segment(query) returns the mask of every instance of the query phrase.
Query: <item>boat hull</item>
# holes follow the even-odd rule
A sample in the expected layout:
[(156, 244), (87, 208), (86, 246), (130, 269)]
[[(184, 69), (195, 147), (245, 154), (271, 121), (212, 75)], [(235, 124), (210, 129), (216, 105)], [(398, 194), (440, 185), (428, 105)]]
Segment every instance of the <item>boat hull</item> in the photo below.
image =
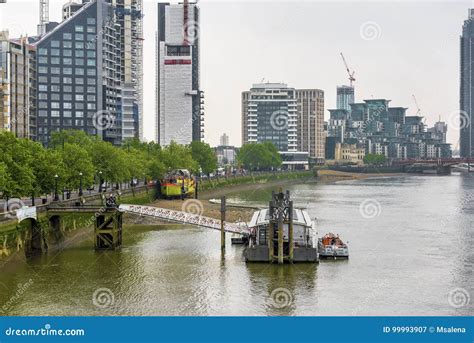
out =
[[(269, 255), (269, 250), (268, 246), (254, 246), (250, 247), (247, 247), (244, 252), (245, 262), (265, 262), (267, 263), (272, 261)], [(317, 249), (309, 247), (295, 247), (293, 255), (293, 263), (316, 263), (319, 261)], [(287, 259), (285, 262), (289, 262)]]

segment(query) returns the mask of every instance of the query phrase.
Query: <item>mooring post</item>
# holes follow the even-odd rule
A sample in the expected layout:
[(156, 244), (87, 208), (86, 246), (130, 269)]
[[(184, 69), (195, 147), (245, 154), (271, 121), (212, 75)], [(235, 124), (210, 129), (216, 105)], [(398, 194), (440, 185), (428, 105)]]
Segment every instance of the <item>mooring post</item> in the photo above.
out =
[(293, 230), (293, 201), (289, 201), (289, 207), (288, 211), (289, 211), (288, 215), (289, 221), (288, 233), (289, 237), (289, 260), (291, 264), (293, 261), (294, 253), (294, 249)]
[(268, 228), (268, 237), (267, 239), (269, 251), (269, 262), (273, 262), (274, 256), (274, 226), (275, 222), (273, 217), (274, 213), (273, 192), (272, 193), (272, 201), (269, 202), (269, 219), (270, 217)]
[(221, 199), (221, 251), (224, 252), (225, 250), (225, 234), (224, 225), (226, 218), (226, 198), (224, 195)]
[(282, 209), (280, 206), (278, 213), (278, 264), (283, 264), (284, 259), (283, 254), (283, 214)]
[(199, 182), (197, 178), (195, 181), (195, 195), (194, 193), (195, 199), (198, 199), (198, 190)]

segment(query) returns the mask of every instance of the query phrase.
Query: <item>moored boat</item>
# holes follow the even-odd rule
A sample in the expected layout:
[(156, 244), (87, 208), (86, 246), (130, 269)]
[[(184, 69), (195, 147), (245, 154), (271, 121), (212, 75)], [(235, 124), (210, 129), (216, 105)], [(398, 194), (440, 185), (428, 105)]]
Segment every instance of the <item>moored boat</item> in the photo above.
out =
[(196, 183), (194, 179), (191, 175), (189, 171), (185, 169), (178, 169), (169, 173), (161, 180), (160, 185), (160, 192), (162, 197), (169, 198), (175, 198), (192, 196), (195, 192)]
[(347, 244), (343, 242), (339, 235), (334, 235), (333, 233), (329, 233), (318, 239), (318, 247), (319, 257), (322, 259), (349, 259), (349, 252)]

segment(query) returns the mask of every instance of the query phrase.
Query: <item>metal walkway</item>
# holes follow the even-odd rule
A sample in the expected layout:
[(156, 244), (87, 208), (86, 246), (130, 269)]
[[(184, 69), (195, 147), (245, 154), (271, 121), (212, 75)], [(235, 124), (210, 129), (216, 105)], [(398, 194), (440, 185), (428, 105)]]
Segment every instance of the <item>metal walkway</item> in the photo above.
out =
[[(221, 231), (221, 224), (220, 220), (195, 214), (172, 210), (148, 206), (123, 204), (119, 206), (119, 211), (132, 214), (146, 216), (172, 222), (186, 224), (194, 225)], [(224, 230), (227, 232), (241, 234), (249, 234), (250, 232), (246, 223), (232, 223), (224, 222)]]

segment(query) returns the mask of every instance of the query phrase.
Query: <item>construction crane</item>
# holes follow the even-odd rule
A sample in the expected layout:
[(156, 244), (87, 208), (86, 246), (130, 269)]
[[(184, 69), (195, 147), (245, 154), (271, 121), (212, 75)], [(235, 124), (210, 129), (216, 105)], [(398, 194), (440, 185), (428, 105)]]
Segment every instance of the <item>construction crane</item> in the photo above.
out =
[(49, 21), (49, 0), (39, 0), (40, 4), (39, 16), (38, 35), (43, 35), (46, 31), (46, 25)]
[(420, 109), (416, 98), (414, 94), (412, 94), (413, 99), (417, 109), (416, 116), (422, 115), (421, 114), (421, 109)]
[(188, 31), (189, 29), (188, 24), (189, 26), (189, 2), (188, 0), (184, 0), (183, 7), (183, 24), (184, 38), (183, 45), (190, 45), (188, 37), (189, 33)]
[(346, 69), (349, 76), (350, 85), (352, 88), (353, 84), (353, 83), (356, 79), (354, 77), (355, 70), (354, 72), (353, 70), (351, 74), (351, 72), (346, 61), (344, 56), (342, 52), (340, 54), (344, 63)]

